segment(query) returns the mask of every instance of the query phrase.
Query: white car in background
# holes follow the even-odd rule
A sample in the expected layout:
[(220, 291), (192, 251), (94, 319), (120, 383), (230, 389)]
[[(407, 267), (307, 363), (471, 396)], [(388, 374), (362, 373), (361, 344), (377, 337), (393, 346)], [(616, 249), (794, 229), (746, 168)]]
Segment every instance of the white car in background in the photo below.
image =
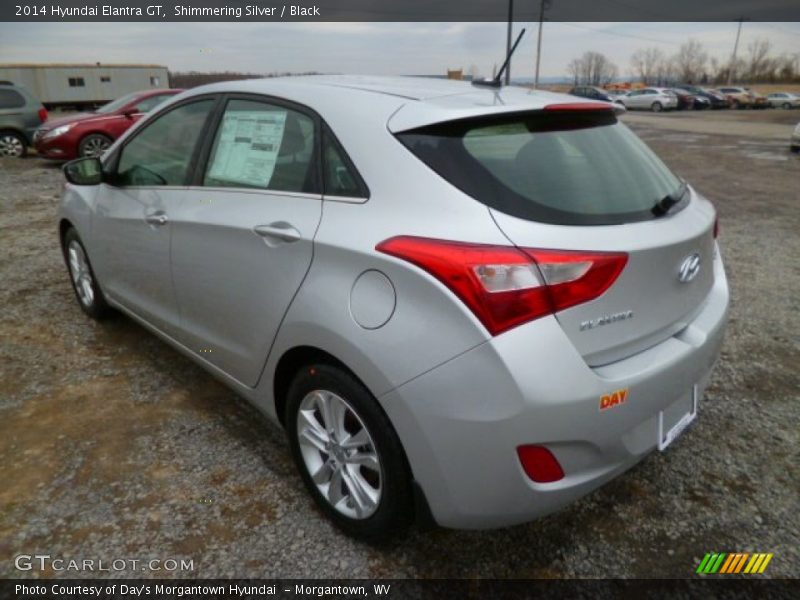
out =
[(626, 109), (633, 110), (637, 109), (648, 110), (655, 112), (676, 109), (678, 105), (678, 98), (674, 93), (665, 88), (649, 87), (630, 91), (614, 101), (623, 105)]
[(800, 95), (788, 92), (775, 92), (767, 95), (767, 99), (770, 105), (770, 106), (785, 109), (800, 108)]

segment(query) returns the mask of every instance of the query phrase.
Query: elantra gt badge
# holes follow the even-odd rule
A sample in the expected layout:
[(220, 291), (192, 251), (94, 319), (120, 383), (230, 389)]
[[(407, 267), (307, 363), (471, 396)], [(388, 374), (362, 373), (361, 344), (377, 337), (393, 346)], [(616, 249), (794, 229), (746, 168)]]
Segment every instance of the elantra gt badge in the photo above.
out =
[(582, 321), (578, 330), (583, 331), (590, 330), (598, 327), (629, 319), (633, 317), (633, 310), (628, 310), (603, 316), (593, 319)]

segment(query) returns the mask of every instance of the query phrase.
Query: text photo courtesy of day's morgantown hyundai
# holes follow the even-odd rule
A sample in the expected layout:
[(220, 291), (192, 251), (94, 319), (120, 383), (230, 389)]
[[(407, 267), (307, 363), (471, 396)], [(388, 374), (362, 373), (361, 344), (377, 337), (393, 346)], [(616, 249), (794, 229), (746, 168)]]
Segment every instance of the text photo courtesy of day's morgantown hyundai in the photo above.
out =
[(136, 0), (106, 5), (60, 0), (50, 4), (0, 6), (0, 573), (1, 595), (16, 598), (464, 597), (625, 596), (640, 588), (660, 596), (797, 597), (800, 572), (800, 439), (800, 269), (800, 6), (790, 0), (741, 4), (602, 0), (470, 1), (337, 0), (295, 5), (209, 1), (152, 5)]

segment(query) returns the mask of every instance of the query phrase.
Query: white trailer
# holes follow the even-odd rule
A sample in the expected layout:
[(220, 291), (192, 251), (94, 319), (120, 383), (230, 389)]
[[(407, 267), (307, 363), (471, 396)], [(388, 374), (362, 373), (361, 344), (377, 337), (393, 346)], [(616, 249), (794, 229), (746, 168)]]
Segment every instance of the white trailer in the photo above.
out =
[(0, 81), (6, 81), (23, 86), (39, 98), (46, 107), (72, 106), (81, 107), (99, 105), (131, 92), (169, 87), (168, 67), (157, 65), (125, 64), (53, 64), (0, 64)]

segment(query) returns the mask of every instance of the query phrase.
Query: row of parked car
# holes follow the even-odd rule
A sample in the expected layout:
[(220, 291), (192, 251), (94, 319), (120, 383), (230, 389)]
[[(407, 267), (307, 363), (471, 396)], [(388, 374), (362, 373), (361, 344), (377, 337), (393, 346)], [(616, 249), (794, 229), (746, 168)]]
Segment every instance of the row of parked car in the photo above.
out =
[(789, 92), (776, 92), (764, 95), (742, 87), (723, 87), (715, 89), (705, 88), (686, 84), (670, 88), (660, 87), (648, 87), (632, 90), (613, 90), (590, 86), (576, 86), (568, 93), (577, 96), (618, 103), (630, 110), (636, 109), (649, 110), (656, 112), (667, 110), (743, 108), (767, 108), (771, 107), (786, 109), (800, 108), (800, 95)]
[(67, 160), (79, 157), (99, 156), (125, 131), (148, 112), (167, 99), (182, 91), (178, 89), (157, 89), (131, 93), (110, 102), (93, 111), (79, 113), (55, 119), (49, 118), (48, 112), (38, 99), (25, 88), (11, 83), (0, 83), (0, 156), (25, 157), (29, 147), (35, 147), (38, 154), (43, 157), (61, 160)]
[[(67, 160), (79, 157), (99, 156), (125, 131), (148, 112), (183, 89), (158, 89), (130, 93), (89, 112), (79, 113), (51, 120), (47, 111), (40, 101), (23, 87), (0, 81), (0, 156), (24, 157), (29, 147), (35, 147), (39, 155), (50, 159)], [(788, 92), (777, 92), (764, 96), (743, 88), (722, 88), (714, 90), (688, 85), (673, 88), (650, 87), (630, 91), (605, 89), (592, 86), (576, 86), (569, 93), (577, 96), (622, 104), (627, 109), (641, 109), (654, 111), (717, 108), (765, 108), (769, 106), (787, 109), (800, 108), (800, 95)], [(791, 150), (800, 153), (800, 123), (792, 137)]]

